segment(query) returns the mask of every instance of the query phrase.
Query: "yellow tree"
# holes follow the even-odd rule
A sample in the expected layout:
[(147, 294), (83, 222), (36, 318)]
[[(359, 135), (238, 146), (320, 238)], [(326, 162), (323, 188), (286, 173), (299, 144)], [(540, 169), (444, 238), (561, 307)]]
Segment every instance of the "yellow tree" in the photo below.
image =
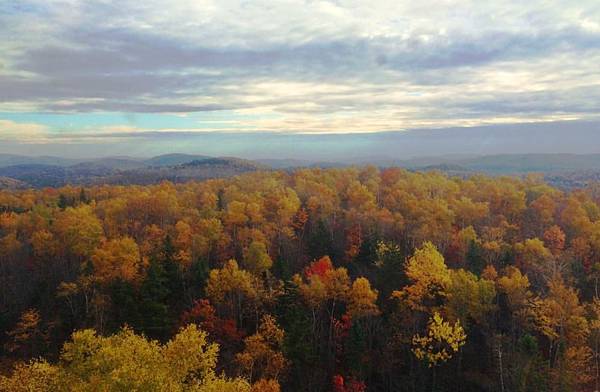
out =
[(405, 266), (405, 272), (411, 283), (402, 290), (393, 292), (392, 296), (399, 298), (405, 299), (411, 309), (428, 312), (433, 310), (440, 305), (447, 295), (447, 290), (451, 283), (450, 273), (444, 261), (443, 257), (432, 243), (426, 242), (422, 247), (416, 250)]
[(311, 309), (312, 313), (312, 328), (313, 338), (318, 341), (316, 332), (322, 318), (318, 317), (325, 308), (328, 313), (328, 343), (329, 347), (333, 352), (333, 336), (336, 310), (336, 306), (347, 301), (348, 295), (350, 288), (350, 279), (348, 275), (347, 269), (342, 267), (334, 268), (329, 256), (325, 256), (311, 263), (304, 272), (307, 282), (305, 282), (301, 276), (297, 274), (292, 278), (293, 283), (297, 286), (301, 295)]
[(574, 369), (583, 369), (588, 367), (592, 357), (590, 348), (585, 345), (590, 332), (589, 324), (586, 318), (586, 309), (580, 304), (577, 292), (572, 288), (567, 286), (559, 279), (554, 279), (548, 283), (549, 292), (546, 298), (535, 300), (531, 309), (537, 330), (549, 340), (549, 356), (552, 367), (551, 376), (557, 390), (564, 390), (572, 387), (579, 377), (589, 377), (586, 373), (578, 375)]
[(530, 207), (534, 213), (536, 223), (542, 227), (546, 227), (552, 223), (554, 219), (554, 215), (557, 207), (555, 202), (550, 196), (546, 194), (542, 194), (530, 204)]
[(431, 241), (441, 247), (448, 245), (454, 219), (454, 212), (450, 209), (446, 200), (439, 198), (416, 199), (413, 206), (409, 207), (409, 211), (404, 211), (408, 217), (407, 222), (413, 221), (416, 226), (407, 232), (412, 238), (414, 246), (421, 244), (425, 245), (425, 242)]
[(237, 262), (233, 259), (226, 262), (224, 266), (220, 269), (214, 269), (210, 271), (207, 283), (206, 292), (212, 303), (219, 305), (226, 308), (230, 317), (232, 317), (238, 323), (238, 327), (242, 325), (243, 309), (243, 305), (256, 300), (258, 295), (255, 278), (249, 272), (239, 268)]
[(449, 360), (466, 343), (466, 335), (459, 321), (456, 321), (453, 325), (446, 321), (435, 311), (428, 323), (426, 335), (422, 336), (418, 334), (414, 336), (412, 341), (413, 347), (412, 351), (418, 359), (426, 361), (429, 367), (432, 367)]
[(358, 277), (352, 284), (347, 296), (347, 313), (350, 317), (349, 320), (362, 330), (365, 334), (366, 351), (363, 355), (368, 355), (373, 347), (374, 333), (374, 317), (379, 315), (380, 311), (377, 305), (378, 292), (376, 289), (372, 289), (369, 280), (363, 277)]
[(368, 218), (374, 215), (374, 211), (376, 210), (376, 200), (374, 195), (366, 186), (355, 180), (350, 183), (347, 188), (345, 198), (348, 217), (350, 221), (355, 222), (359, 225)]
[(135, 241), (130, 237), (108, 240), (92, 253), (92, 261), (94, 268), (94, 275), (101, 283), (107, 283), (116, 279), (120, 279), (131, 282), (135, 282), (139, 279), (141, 260), (139, 249)]
[(284, 332), (278, 325), (275, 319), (269, 315), (264, 315), (256, 333), (244, 339), (244, 350), (236, 355), (235, 360), (240, 366), (242, 374), (247, 377), (250, 381), (257, 380), (277, 380), (288, 365), (288, 362), (282, 352)]
[(454, 211), (456, 218), (456, 222), (461, 229), (477, 223), (489, 215), (489, 206), (487, 202), (475, 202), (468, 197), (462, 196), (460, 199), (456, 200), (452, 203), (452, 210)]
[(106, 337), (99, 336), (92, 330), (83, 330), (75, 332), (70, 341), (64, 344), (57, 366), (52, 366), (42, 361), (33, 362), (27, 365), (18, 365), (10, 377), (0, 377), (0, 391), (8, 391), (134, 391), (238, 391), (249, 392), (251, 386), (243, 379), (230, 380), (215, 374), (218, 352), (218, 345), (207, 342), (207, 334), (191, 324), (179, 332), (173, 339), (163, 345), (156, 341), (148, 340), (126, 328), (114, 335)]
[(537, 238), (528, 239), (523, 242), (515, 244), (515, 250), (517, 254), (517, 259), (523, 270), (531, 276), (538, 277), (546, 277), (550, 278), (556, 275), (560, 272), (560, 267), (551, 251), (547, 248), (545, 246), (544, 242)]
[(175, 237), (173, 241), (177, 251), (175, 258), (181, 265), (185, 267), (189, 267), (193, 260), (193, 251), (192, 247), (193, 243), (193, 237), (194, 237), (192, 228), (189, 223), (181, 220), (176, 223), (175, 227), (176, 233)]
[(244, 266), (250, 271), (255, 274), (260, 275), (270, 269), (272, 265), (272, 261), (269, 255), (268, 255), (266, 247), (264, 243), (256, 241), (253, 241), (248, 248), (246, 255), (244, 259)]
[(234, 239), (236, 236), (236, 228), (241, 226), (245, 224), (248, 220), (248, 216), (246, 214), (246, 203), (239, 201), (235, 200), (230, 202), (227, 206), (226, 212), (223, 217), (223, 222), (232, 229)]
[(511, 315), (512, 329), (514, 334), (516, 327), (515, 321), (526, 322), (528, 315), (529, 305), (533, 295), (530, 289), (530, 282), (526, 275), (523, 275), (519, 269), (515, 267), (507, 267), (504, 275), (497, 279), (497, 286), (498, 292), (506, 296), (506, 302)]
[(345, 300), (350, 286), (350, 280), (346, 269), (342, 267), (334, 268), (330, 258), (325, 256), (311, 263), (306, 269), (304, 274), (306, 278), (307, 282), (306, 284), (300, 275), (294, 275), (293, 280), (299, 288), (302, 295), (310, 306), (316, 308), (320, 306), (324, 301), (329, 300), (333, 302), (332, 307), (335, 307), (335, 303), (340, 302)]
[(46, 260), (56, 256), (59, 248), (59, 244), (52, 233), (47, 230), (41, 230), (33, 233), (31, 237), (31, 243), (33, 250), (35, 256), (41, 259), (45, 259)]
[(580, 200), (576, 196), (572, 195), (567, 199), (566, 205), (562, 211), (560, 218), (562, 222), (562, 225), (565, 229), (566, 234), (570, 237), (575, 237), (584, 236), (588, 234), (592, 224), (589, 217)]
[(199, 231), (200, 233), (197, 238), (199, 250), (202, 255), (204, 255), (209, 263), (212, 261), (211, 258), (213, 252), (220, 242), (225, 243), (226, 242), (222, 224), (220, 220), (216, 218), (210, 218), (208, 219), (201, 219), (199, 223)]
[(59, 381), (59, 368), (51, 365), (44, 360), (37, 359), (27, 363), (17, 363), (9, 376), (0, 375), (0, 392), (41, 392), (66, 390), (66, 388), (60, 388)]
[(447, 315), (452, 318), (460, 320), (465, 329), (470, 321), (480, 325), (485, 324), (487, 320), (487, 316), (495, 310), (494, 301), (496, 297), (495, 285), (493, 281), (478, 278), (473, 273), (460, 269), (451, 271), (451, 283), (448, 289), (447, 303), (445, 307), (447, 310)]
[(294, 276), (293, 280), (299, 288), (302, 295), (307, 302), (313, 309), (313, 313), (326, 302), (329, 301), (330, 305), (328, 310), (329, 312), (331, 323), (333, 323), (336, 305), (342, 302), (346, 301), (348, 292), (350, 288), (350, 280), (348, 274), (347, 269), (342, 267), (334, 268), (329, 256), (325, 256), (310, 264), (305, 271), (305, 275), (309, 283), (305, 283), (299, 275)]
[(348, 295), (348, 300), (347, 311), (353, 319), (359, 319), (364, 317), (375, 316), (380, 313), (376, 303), (378, 295), (378, 291), (371, 288), (369, 280), (363, 277), (358, 277), (353, 283)]
[(71, 254), (81, 257), (89, 256), (100, 243), (103, 236), (103, 229), (101, 223), (94, 213), (91, 206), (87, 205), (82, 205), (75, 208), (68, 208), (57, 216), (54, 227), (61, 242)]
[(554, 279), (548, 283), (549, 292), (546, 298), (536, 300), (533, 304), (533, 312), (538, 330), (551, 341), (557, 344), (565, 344), (569, 346), (583, 344), (589, 333), (589, 328), (587, 320), (585, 317), (585, 308), (581, 305), (576, 290), (566, 285), (559, 279)]
[(45, 337), (41, 329), (41, 317), (37, 309), (29, 309), (22, 313), (20, 318), (15, 327), (6, 333), (10, 337), (10, 341), (6, 344), (6, 348), (11, 352), (21, 351), (24, 356), (31, 357), (37, 353), (44, 341)]

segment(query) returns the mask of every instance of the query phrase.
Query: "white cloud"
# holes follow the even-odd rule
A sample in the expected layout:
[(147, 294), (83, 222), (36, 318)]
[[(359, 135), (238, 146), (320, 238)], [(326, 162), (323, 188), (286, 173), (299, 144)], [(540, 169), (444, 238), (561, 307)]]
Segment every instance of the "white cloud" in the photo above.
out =
[[(24, 0), (0, 5), (0, 111), (92, 112), (101, 111), (186, 113), (226, 110), (240, 115), (210, 130), (256, 130), (308, 132), (352, 132), (497, 123), (595, 118), (600, 108), (600, 4), (597, 0), (527, 1), (423, 0), (418, 2), (289, 0), (276, 1), (191, 0), (101, 1), (64, 0)], [(120, 133), (139, 131), (122, 128)], [(250, 112), (253, 119), (242, 118)], [(105, 132), (101, 129), (81, 132)]]
[(14, 141), (37, 142), (43, 142), (48, 140), (49, 133), (47, 127), (43, 125), (34, 123), (21, 123), (8, 120), (4, 120), (0, 119), (0, 141)]

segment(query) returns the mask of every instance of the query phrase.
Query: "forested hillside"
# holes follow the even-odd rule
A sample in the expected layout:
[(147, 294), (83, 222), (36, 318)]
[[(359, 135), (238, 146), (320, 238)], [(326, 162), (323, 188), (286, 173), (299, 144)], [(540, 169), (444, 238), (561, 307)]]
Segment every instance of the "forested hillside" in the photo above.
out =
[(566, 192), (547, 185), (537, 175), (523, 178), (474, 176), (454, 179), (438, 172), (413, 172), (397, 169), (360, 168), (254, 172), (231, 178), (176, 184), (76, 187), (0, 191), (0, 375), (0, 391), (131, 390), (192, 391), (591, 391), (598, 388), (600, 361), (600, 186)]
[[(52, 165), (33, 163), (5, 166), (0, 166), (0, 179), (9, 180), (23, 187), (41, 188), (46, 187), (58, 187), (72, 185), (91, 186), (99, 184), (126, 185), (143, 185), (154, 184), (162, 181), (183, 182), (194, 180), (198, 181), (213, 178), (228, 177), (252, 171), (265, 170), (265, 166), (255, 162), (236, 158), (205, 158), (194, 160), (192, 156), (175, 154), (156, 157), (145, 161), (139, 161), (116, 158), (109, 158), (78, 163), (66, 166)], [(10, 187), (0, 180), (0, 190)], [(191, 159), (183, 163), (176, 162)]]

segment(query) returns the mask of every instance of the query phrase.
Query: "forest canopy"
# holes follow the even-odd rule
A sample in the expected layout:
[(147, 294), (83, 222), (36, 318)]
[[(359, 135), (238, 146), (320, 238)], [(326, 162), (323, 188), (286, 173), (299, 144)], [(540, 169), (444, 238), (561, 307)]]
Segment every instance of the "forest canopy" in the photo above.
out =
[(540, 176), (455, 178), (438, 172), (412, 172), (396, 168), (361, 167), (341, 169), (303, 169), (287, 172), (254, 172), (231, 178), (173, 184), (47, 188), (38, 190), (0, 191), (0, 391), (127, 390), (210, 391), (511, 391), (587, 391), (599, 388), (600, 348), (600, 186), (564, 191), (547, 185)]

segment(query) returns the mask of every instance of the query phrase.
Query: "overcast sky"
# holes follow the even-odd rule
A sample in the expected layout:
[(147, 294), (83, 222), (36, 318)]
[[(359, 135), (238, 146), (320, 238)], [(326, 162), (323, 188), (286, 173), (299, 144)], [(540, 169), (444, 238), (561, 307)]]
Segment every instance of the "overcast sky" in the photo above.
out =
[(585, 124), (598, 119), (600, 112), (600, 0), (458, 1), (320, 1), (84, 0), (1, 0), (0, 5), (0, 152), (24, 151), (32, 145), (97, 145), (100, 156), (117, 145), (119, 150), (163, 145), (169, 151), (185, 141), (184, 149), (201, 151), (205, 132), (286, 133), (356, 133), (507, 124), (559, 123)]

